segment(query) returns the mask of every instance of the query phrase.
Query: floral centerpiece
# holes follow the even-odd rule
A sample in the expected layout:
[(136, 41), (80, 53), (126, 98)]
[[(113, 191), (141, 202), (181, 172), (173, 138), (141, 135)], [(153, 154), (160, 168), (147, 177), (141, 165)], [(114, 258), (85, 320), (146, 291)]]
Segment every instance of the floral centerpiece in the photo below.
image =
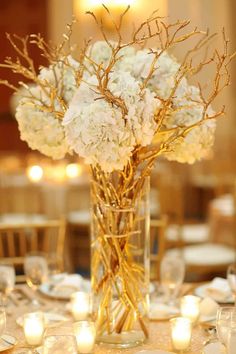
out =
[[(2, 66), (22, 75), (34, 84), (20, 82), (21, 90), (7, 81), (0, 82), (18, 92), (20, 100), (15, 113), (21, 136), (31, 148), (55, 159), (63, 158), (67, 154), (77, 153), (91, 167), (92, 185), (92, 282), (99, 340), (122, 346), (134, 345), (148, 338), (147, 314), (148, 310), (149, 243), (148, 238), (149, 223), (147, 210), (148, 178), (157, 157), (162, 156), (170, 160), (191, 163), (207, 156), (213, 143), (217, 118), (224, 113), (224, 108), (216, 112), (211, 105), (218, 95), (229, 83), (228, 67), (233, 57), (228, 51), (229, 42), (223, 33), (223, 49), (210, 52), (207, 46), (214, 36), (199, 30), (188, 31), (189, 21), (168, 24), (155, 12), (134, 30), (125, 43), (122, 38), (122, 24), (128, 8), (113, 25), (116, 41), (109, 40), (104, 27), (92, 12), (88, 13), (95, 19), (104, 40), (93, 43), (87, 41), (76, 57), (70, 44), (72, 24), (68, 25), (67, 32), (58, 46), (51, 46), (38, 34), (23, 38), (7, 35), (17, 54), (17, 59), (7, 58)], [(28, 45), (36, 45), (50, 64), (36, 69), (28, 51)], [(185, 54), (180, 64), (170, 52), (171, 48), (187, 41), (194, 44)], [(190, 83), (199, 71), (204, 71), (209, 65), (213, 67), (211, 82), (194, 85)], [(155, 45), (149, 46), (150, 38)]]

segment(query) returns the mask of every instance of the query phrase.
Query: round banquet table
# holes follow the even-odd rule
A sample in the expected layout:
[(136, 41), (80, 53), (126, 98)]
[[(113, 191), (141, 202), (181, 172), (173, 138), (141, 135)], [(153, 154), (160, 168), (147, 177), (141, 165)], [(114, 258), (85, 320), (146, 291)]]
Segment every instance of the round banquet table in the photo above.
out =
[[(23, 330), (16, 323), (16, 318), (25, 313), (35, 311), (30, 302), (35, 295), (32, 292), (26, 285), (17, 285), (10, 297), (7, 308), (7, 327), (5, 333), (16, 337), (17, 343), (15, 347), (3, 352), (5, 353), (20, 354), (27, 353), (27, 345), (24, 339)], [(170, 325), (168, 321), (157, 321), (155, 322), (150, 322), (150, 339), (144, 344), (135, 348), (118, 350), (99, 345), (95, 345), (94, 354), (101, 354), (136, 353), (142, 350), (151, 350), (160, 349), (172, 352), (170, 336)], [(65, 302), (60, 300), (53, 300), (39, 293), (36, 296), (41, 303), (41, 311), (56, 313), (62, 314), (68, 316), (68, 322), (64, 322), (61, 326), (70, 326), (72, 322), (70, 315), (65, 308)], [(202, 354), (203, 344), (208, 338), (206, 332), (199, 324), (198, 326), (194, 327), (190, 350), (185, 354)], [(184, 293), (190, 293), (190, 286), (185, 284), (184, 287)]]

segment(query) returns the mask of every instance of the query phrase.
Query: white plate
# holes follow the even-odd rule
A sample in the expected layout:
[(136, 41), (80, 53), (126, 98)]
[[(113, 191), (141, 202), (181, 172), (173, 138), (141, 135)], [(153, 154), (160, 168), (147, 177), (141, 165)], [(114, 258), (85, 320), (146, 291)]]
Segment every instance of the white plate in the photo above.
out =
[[(195, 294), (196, 295), (202, 298), (209, 297), (209, 294), (206, 293), (206, 289), (209, 287), (210, 283), (206, 283), (208, 284), (205, 284), (196, 288), (194, 292)], [(226, 299), (226, 300), (220, 302), (223, 303), (234, 303), (234, 300), (232, 294), (231, 296)]]
[(210, 343), (206, 345), (203, 349), (202, 354), (226, 354), (226, 352), (224, 346), (219, 342), (212, 342), (214, 343)]
[(179, 309), (176, 307), (167, 305), (160, 303), (151, 303), (150, 306), (149, 315), (149, 319), (151, 320), (155, 320), (159, 321), (162, 320), (166, 320), (175, 317), (179, 314)]
[(1, 338), (0, 336), (0, 352), (2, 352), (8, 350), (12, 348), (16, 345), (17, 341), (17, 339), (13, 336), (7, 334), (3, 334)]
[[(55, 313), (48, 312), (44, 312), (44, 317), (47, 328), (48, 327), (55, 325), (57, 323), (63, 322), (65, 321), (69, 321), (69, 318), (63, 315)], [(19, 316), (16, 320), (16, 322), (19, 326), (23, 327), (23, 316)]]
[(91, 288), (90, 281), (84, 279), (81, 284), (79, 288), (76, 286), (72, 286), (66, 285), (60, 290), (55, 286), (56, 284), (52, 282), (46, 283), (41, 285), (39, 289), (43, 294), (48, 296), (52, 298), (55, 298), (63, 300), (69, 300), (72, 293), (78, 291), (90, 292)]

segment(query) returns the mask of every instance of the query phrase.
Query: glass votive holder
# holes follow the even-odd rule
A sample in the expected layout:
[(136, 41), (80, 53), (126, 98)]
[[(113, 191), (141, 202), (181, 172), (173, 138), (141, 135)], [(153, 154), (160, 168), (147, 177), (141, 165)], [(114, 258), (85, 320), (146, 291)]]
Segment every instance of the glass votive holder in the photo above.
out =
[(70, 308), (73, 316), (76, 321), (80, 321), (87, 320), (91, 313), (92, 307), (91, 295), (88, 293), (79, 291), (72, 294), (70, 298)]
[(181, 353), (185, 351), (189, 348), (191, 340), (192, 330), (192, 324), (191, 322), (188, 318), (178, 317), (170, 320), (171, 326), (171, 337), (173, 349), (178, 352)]
[(84, 354), (88, 354), (93, 353), (96, 337), (96, 330), (94, 322), (90, 321), (80, 321), (73, 324), (73, 328), (77, 343), (78, 354), (79, 353)]
[(58, 334), (60, 335), (52, 335), (46, 336), (44, 337), (43, 346), (43, 353), (41, 354), (56, 354), (54, 353), (61, 354), (77, 354), (77, 344), (76, 339), (74, 335), (64, 335)]
[(24, 315), (23, 329), (24, 331), (25, 338), (27, 343), (32, 346), (36, 346), (41, 344), (44, 332), (45, 327), (44, 316), (42, 312), (35, 312), (31, 313), (28, 313)]
[(181, 312), (181, 316), (189, 319), (193, 324), (197, 322), (200, 314), (200, 303), (201, 299), (199, 297), (192, 295), (187, 295), (183, 297), (182, 296), (180, 308)]

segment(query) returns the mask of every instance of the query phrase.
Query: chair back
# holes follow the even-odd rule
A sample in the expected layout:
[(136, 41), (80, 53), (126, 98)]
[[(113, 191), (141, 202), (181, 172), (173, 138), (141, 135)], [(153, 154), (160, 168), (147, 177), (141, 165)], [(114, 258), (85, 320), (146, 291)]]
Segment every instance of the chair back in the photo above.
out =
[(165, 252), (166, 246), (166, 230), (168, 222), (168, 219), (166, 215), (164, 215), (159, 219), (151, 219), (150, 224), (150, 279), (153, 280), (158, 280), (160, 275), (160, 265)]
[(20, 224), (0, 224), (0, 258), (4, 258), (4, 262), (12, 264), (16, 267), (23, 266), (24, 260), (24, 256), (28, 253), (36, 251), (43, 252), (50, 259), (50, 255), (55, 255), (57, 260), (57, 265), (60, 269), (64, 269), (64, 249), (66, 225), (64, 219), (59, 220), (51, 220), (34, 223), (36, 222)]
[(18, 185), (10, 184), (8, 185), (4, 184), (0, 186), (0, 199), (1, 201), (0, 206), (0, 213), (18, 213), (37, 214), (44, 213), (41, 185), (35, 185), (28, 183), (26, 183), (22, 185)]

